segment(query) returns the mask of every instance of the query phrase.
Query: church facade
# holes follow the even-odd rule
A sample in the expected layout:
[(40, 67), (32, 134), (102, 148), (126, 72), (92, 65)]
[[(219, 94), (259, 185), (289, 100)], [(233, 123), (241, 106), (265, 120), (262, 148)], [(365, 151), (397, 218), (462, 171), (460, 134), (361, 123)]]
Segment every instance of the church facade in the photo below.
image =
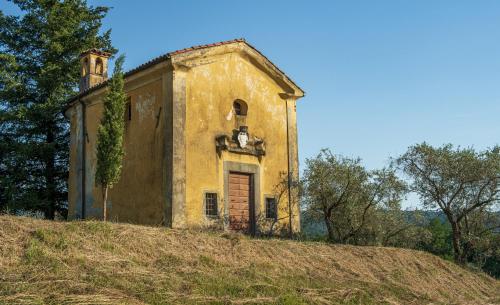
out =
[[(128, 96), (125, 115), (124, 154), (121, 180), (109, 190), (108, 219), (121, 222), (155, 225), (164, 225), (177, 228), (219, 226), (225, 229), (254, 233), (269, 225), (286, 226), (291, 219), (295, 231), (299, 230), (299, 211), (293, 183), (298, 177), (298, 156), (296, 114), (296, 101), (305, 94), (296, 84), (256, 49), (242, 39), (194, 47), (165, 54), (125, 73), (125, 91)], [(102, 112), (102, 102), (107, 90), (107, 69), (109, 53), (91, 50), (81, 56), (82, 74), (79, 94), (70, 99), (65, 113), (71, 124), (69, 188), (69, 219), (102, 218), (103, 207), (101, 189), (95, 185), (97, 130)], [(288, 181), (283, 189), (283, 177)]]

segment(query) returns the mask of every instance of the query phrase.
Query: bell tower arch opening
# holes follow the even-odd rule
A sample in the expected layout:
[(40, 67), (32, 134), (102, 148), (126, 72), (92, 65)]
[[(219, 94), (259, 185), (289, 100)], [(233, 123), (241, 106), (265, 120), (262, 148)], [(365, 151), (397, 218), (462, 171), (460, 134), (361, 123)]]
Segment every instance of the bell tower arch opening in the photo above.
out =
[(96, 85), (107, 80), (108, 76), (108, 60), (112, 53), (110, 53), (96, 49), (92, 49), (84, 52), (80, 55), (81, 73), (80, 85), (79, 86), (80, 92), (83, 92)]

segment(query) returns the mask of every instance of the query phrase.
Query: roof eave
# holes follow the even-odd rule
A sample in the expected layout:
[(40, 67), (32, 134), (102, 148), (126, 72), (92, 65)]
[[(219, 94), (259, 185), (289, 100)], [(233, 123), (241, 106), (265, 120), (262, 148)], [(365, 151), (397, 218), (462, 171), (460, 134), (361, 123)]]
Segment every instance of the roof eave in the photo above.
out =
[[(281, 70), (277, 66), (258, 50), (244, 39), (237, 39), (211, 44), (195, 46), (167, 53), (151, 60), (125, 73), (123, 78), (126, 78), (134, 74), (145, 70), (155, 65), (164, 61), (171, 60), (173, 56), (181, 55), (184, 56), (191, 52), (198, 50), (231, 44), (238, 43), (242, 43), (255, 52), (268, 63), (269, 67), (283, 77), (282, 80), (294, 91), (293, 94), (297, 99), (305, 96), (305, 92), (295, 83)], [(77, 94), (69, 99), (68, 100), (64, 112), (72, 106), (76, 100), (79, 100), (85, 97), (91, 93), (103, 88), (107, 85), (109, 80), (107, 80)]]
[[(171, 58), (169, 54), (165, 54), (149, 61), (135, 68), (124, 73), (124, 78), (126, 79), (128, 77), (145, 70), (162, 62), (167, 61)], [(65, 111), (73, 105), (75, 101), (81, 99), (94, 92), (98, 90), (107, 86), (109, 79), (94, 86), (87, 89), (87, 90), (83, 91), (68, 99), (67, 104), (64, 110)]]

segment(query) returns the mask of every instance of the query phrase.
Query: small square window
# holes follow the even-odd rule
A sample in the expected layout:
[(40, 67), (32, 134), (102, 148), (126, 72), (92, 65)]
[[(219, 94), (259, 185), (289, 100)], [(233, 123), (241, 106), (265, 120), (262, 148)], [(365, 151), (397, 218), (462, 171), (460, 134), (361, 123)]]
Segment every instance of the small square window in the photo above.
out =
[(218, 210), (217, 193), (205, 193), (205, 215), (211, 217), (217, 217), (218, 215)]
[(266, 216), (267, 219), (272, 219), (276, 220), (277, 218), (277, 206), (276, 199), (274, 198), (266, 198), (266, 204), (265, 208)]

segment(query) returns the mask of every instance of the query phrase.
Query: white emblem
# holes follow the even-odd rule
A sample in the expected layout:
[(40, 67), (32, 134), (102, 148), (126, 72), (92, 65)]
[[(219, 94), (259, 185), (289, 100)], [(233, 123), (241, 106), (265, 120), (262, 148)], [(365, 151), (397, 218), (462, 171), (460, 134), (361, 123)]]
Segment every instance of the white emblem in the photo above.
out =
[(243, 131), (240, 131), (237, 138), (239, 143), (239, 145), (241, 148), (245, 148), (247, 144), (248, 140), (248, 136), (247, 132)]

